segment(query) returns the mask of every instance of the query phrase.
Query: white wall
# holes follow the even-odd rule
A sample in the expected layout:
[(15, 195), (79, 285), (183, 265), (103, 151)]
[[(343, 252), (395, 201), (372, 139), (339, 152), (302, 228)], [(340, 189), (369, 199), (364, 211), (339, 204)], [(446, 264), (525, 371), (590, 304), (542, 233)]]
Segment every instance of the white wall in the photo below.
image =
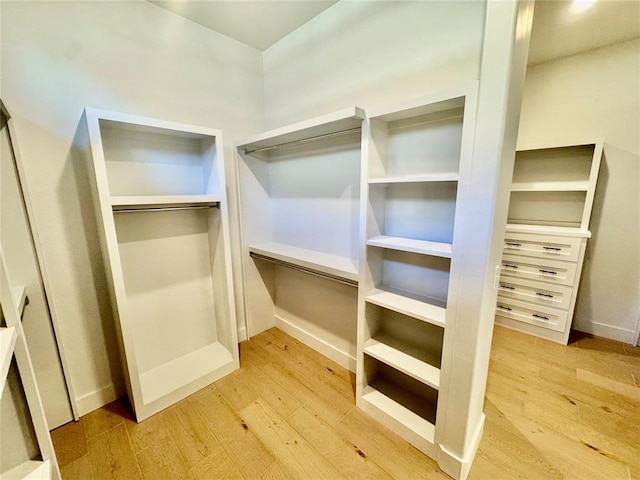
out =
[(598, 137), (604, 137), (605, 142), (603, 163), (601, 167), (590, 228), (593, 236), (588, 243), (586, 258), (578, 296), (573, 325), (575, 329), (631, 343), (636, 341), (635, 333), (640, 316), (640, 98), (640, 64), (638, 58), (640, 39), (631, 41), (530, 67), (527, 72), (518, 141), (519, 145), (548, 144), (589, 140)]
[(265, 111), (267, 127), (272, 128), (354, 105), (366, 108), (402, 101), (478, 78), (483, 35), (485, 2), (476, 1), (378, 2), (343, 1), (334, 5), (265, 51), (264, 55)]
[(110, 2), (3, 2), (1, 8), (1, 94), (16, 123), (16, 135), (21, 152), (51, 286), (50, 296), (61, 325), (62, 340), (68, 353), (73, 387), (82, 414), (109, 401), (122, 391), (122, 374), (100, 252), (85, 163), (73, 145), (83, 108), (89, 106), (223, 129), (228, 165), (231, 158), (231, 141), (263, 130), (262, 61), (260, 52), (174, 15), (144, 1)]

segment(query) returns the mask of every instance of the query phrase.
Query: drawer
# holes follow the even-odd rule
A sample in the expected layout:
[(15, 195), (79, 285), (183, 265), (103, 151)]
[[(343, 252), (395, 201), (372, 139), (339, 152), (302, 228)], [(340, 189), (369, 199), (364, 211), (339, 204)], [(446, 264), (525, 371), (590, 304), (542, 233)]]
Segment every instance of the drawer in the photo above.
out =
[(577, 264), (573, 263), (550, 260), (543, 260), (530, 257), (526, 257), (509, 255), (503, 255), (501, 270), (503, 276), (521, 278), (530, 280), (543, 281), (558, 284), (572, 286), (575, 278), (577, 268)]
[(582, 240), (581, 238), (562, 237), (506, 232), (503, 250), (505, 254), (516, 255), (520, 255), (547, 259), (577, 262), (579, 256)]
[(550, 329), (555, 331), (564, 332), (567, 325), (568, 316), (568, 312), (550, 307), (538, 306), (527, 303), (505, 298), (498, 296), (496, 311), (496, 315), (539, 326)]
[(507, 299), (512, 299), (534, 303), (538, 305), (546, 306), (568, 310), (571, 302), (573, 288), (569, 286), (546, 283), (527, 280), (521, 278), (505, 276), (501, 276), (499, 284), (498, 295)]

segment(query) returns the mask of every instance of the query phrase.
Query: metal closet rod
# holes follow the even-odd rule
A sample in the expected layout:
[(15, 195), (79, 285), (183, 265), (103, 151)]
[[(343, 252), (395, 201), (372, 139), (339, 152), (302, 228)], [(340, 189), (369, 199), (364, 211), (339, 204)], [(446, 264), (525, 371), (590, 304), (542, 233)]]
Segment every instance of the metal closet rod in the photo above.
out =
[(358, 286), (358, 282), (353, 280), (349, 280), (336, 276), (314, 270), (294, 264), (256, 253), (250, 252), (250, 257), (255, 258), (279, 265), (297, 271), (321, 278), (336, 282), (347, 286), (356, 287)]
[(215, 208), (219, 208), (219, 202), (211, 205), (199, 205), (185, 206), (163, 207), (132, 208), (113, 209), (113, 213), (121, 213), (144, 212), (174, 211), (181, 210), (193, 210)]
[(356, 132), (361, 130), (361, 127), (358, 127), (350, 129), (315, 136), (283, 143), (275, 145), (259, 148), (254, 149), (250, 149), (242, 148), (245, 155), (251, 154), (253, 153), (266, 151), (296, 144), (308, 142), (323, 138), (328, 138), (345, 135)]

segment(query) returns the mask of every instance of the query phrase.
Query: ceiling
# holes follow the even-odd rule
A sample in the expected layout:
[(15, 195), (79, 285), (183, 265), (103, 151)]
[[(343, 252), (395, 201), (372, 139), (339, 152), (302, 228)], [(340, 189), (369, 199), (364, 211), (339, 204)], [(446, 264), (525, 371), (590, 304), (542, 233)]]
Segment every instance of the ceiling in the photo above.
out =
[[(586, 0), (536, 0), (529, 58), (529, 66), (640, 37), (640, 0), (601, 0), (590, 2)], [(147, 0), (152, 3), (213, 30), (263, 51), (337, 2), (339, 0)], [(584, 8), (576, 8), (575, 4), (581, 4)]]
[(601, 0), (592, 2), (563, 0), (537, 0), (535, 6), (528, 64), (532, 65), (568, 56), (640, 37), (640, 0)]
[(216, 31), (257, 49), (263, 51), (338, 1), (337, 0), (210, 0), (147, 0), (152, 3), (212, 30)]

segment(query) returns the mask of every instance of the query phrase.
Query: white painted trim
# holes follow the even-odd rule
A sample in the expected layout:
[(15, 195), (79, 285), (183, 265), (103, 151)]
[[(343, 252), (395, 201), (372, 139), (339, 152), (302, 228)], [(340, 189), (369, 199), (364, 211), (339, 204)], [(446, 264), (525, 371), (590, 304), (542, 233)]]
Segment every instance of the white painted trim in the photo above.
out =
[(275, 326), (286, 333), (325, 356), (331, 359), (343, 367), (355, 373), (356, 365), (356, 358), (312, 334), (302, 329), (298, 326), (276, 315), (275, 318)]
[(246, 326), (242, 326), (241, 328), (238, 328), (237, 332), (238, 342), (242, 342), (243, 341), (248, 340)]
[[(439, 455), (438, 462), (439, 466), (447, 473), (457, 479), (462, 480), (466, 479), (468, 475), (480, 443), (484, 428), (486, 415), (482, 413), (478, 423), (475, 428), (469, 450), (464, 457), (460, 457), (454, 454), (441, 444), (439, 445), (441, 450)], [(456, 468), (453, 471), (446, 469), (452, 467)]]
[(597, 322), (590, 322), (578, 327), (574, 323), (573, 328), (579, 331), (597, 336), (619, 341), (629, 344), (634, 345), (636, 344), (637, 337), (637, 333), (635, 330), (622, 328)]
[(117, 388), (113, 383), (111, 383), (81, 397), (76, 398), (76, 403), (78, 407), (78, 412), (81, 417), (121, 397), (126, 395), (124, 387)]

